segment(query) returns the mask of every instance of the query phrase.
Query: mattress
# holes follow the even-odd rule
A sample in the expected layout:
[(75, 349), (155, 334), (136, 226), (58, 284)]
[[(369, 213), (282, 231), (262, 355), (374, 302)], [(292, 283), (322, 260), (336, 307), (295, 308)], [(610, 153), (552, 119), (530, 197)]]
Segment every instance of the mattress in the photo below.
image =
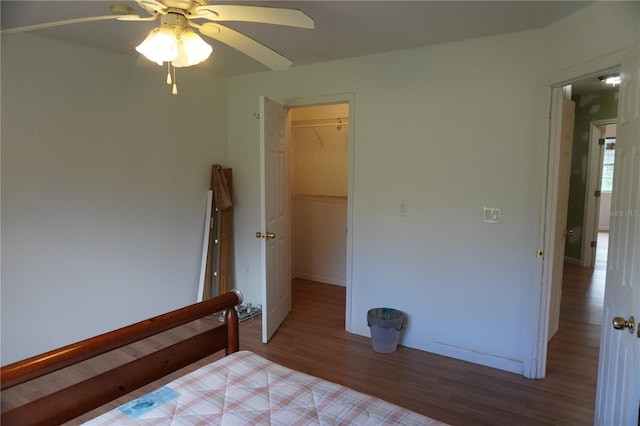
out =
[(445, 424), (398, 406), (334, 383), (281, 366), (248, 351), (239, 351), (198, 369), (146, 395), (93, 419), (85, 424), (90, 425), (313, 425), (423, 425), (433, 426)]

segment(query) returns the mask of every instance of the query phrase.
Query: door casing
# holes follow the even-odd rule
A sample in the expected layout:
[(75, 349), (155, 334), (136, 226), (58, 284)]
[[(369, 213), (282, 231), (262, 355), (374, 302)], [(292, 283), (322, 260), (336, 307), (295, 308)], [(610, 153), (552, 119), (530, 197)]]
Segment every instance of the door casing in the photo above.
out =
[(556, 202), (555, 197), (557, 182), (557, 170), (559, 151), (550, 138), (551, 104), (552, 88), (565, 86), (575, 81), (600, 75), (606, 71), (618, 69), (624, 58), (624, 52), (616, 52), (576, 66), (545, 76), (540, 83), (538, 132), (539, 140), (538, 163), (542, 172), (539, 177), (540, 192), (539, 231), (539, 240), (538, 249), (544, 253), (539, 262), (531, 293), (532, 307), (532, 318), (530, 335), (530, 351), (525, 355), (523, 375), (528, 378), (544, 378), (546, 371), (549, 319), (553, 271), (552, 255), (548, 253), (554, 242), (554, 226), (556, 211)]
[[(282, 103), (289, 108), (342, 103), (347, 103), (349, 110), (348, 143), (348, 172), (347, 195), (347, 236), (346, 259), (346, 283), (345, 328), (348, 331), (352, 331), (351, 326), (351, 317), (352, 295), (351, 295), (353, 247), (353, 203), (354, 181), (354, 159), (355, 111), (355, 93), (342, 93), (340, 94), (328, 95), (300, 98), (285, 99)], [(288, 138), (288, 130), (286, 133)], [(261, 167), (265, 167), (262, 163)]]

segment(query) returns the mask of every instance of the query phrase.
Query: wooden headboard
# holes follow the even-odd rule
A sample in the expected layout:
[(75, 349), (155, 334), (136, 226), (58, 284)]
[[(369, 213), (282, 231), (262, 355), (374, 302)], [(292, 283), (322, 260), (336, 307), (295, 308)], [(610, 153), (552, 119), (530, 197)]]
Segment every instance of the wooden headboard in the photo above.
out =
[(242, 302), (242, 295), (237, 289), (228, 293), (88, 339), (5, 366), (0, 369), (1, 390), (4, 390), (80, 362), (201, 318), (226, 310), (224, 325), (203, 332), (80, 382), (20, 406), (1, 413), (1, 425), (60, 424), (79, 416), (205, 357), (224, 349), (226, 355), (239, 351), (239, 333), (237, 312), (234, 307)]

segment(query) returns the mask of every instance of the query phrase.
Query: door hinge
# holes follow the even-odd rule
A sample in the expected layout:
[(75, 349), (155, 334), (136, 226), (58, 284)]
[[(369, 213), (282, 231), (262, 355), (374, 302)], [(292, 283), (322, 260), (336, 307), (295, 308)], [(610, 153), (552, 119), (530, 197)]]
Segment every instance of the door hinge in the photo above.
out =
[(598, 141), (598, 145), (604, 146), (605, 142), (605, 138), (599, 138)]
[(543, 259), (544, 255), (543, 249), (539, 248), (536, 252), (536, 258), (539, 259)]
[(601, 197), (601, 190), (595, 190), (594, 192), (594, 196), (597, 197)]
[(595, 248), (597, 245), (597, 241), (591, 241), (590, 243), (590, 247)]

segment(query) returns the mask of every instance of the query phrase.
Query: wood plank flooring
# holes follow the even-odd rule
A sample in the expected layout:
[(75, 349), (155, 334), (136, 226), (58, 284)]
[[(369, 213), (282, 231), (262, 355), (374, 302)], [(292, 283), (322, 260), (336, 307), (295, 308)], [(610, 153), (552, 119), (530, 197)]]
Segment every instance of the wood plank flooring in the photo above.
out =
[(268, 345), (260, 344), (260, 320), (242, 326), (242, 346), (283, 365), (336, 382), (392, 402), (453, 425), (589, 425), (593, 422), (600, 328), (598, 314), (602, 309), (602, 285), (592, 280), (589, 270), (566, 264), (560, 330), (549, 345), (547, 379), (530, 380), (521, 376), (404, 347), (391, 354), (378, 354), (372, 351), (369, 338), (352, 335), (344, 331), (344, 309), (335, 307), (335, 302), (344, 300), (344, 288), (294, 279), (293, 288), (293, 310)]
[[(593, 423), (604, 278), (604, 268), (602, 260), (594, 269), (565, 264), (560, 329), (549, 345), (547, 378), (539, 380), (530, 380), (521, 376), (404, 347), (391, 354), (377, 354), (371, 348), (370, 339), (344, 332), (345, 288), (295, 279), (292, 284), (293, 310), (268, 345), (261, 344), (261, 319), (257, 317), (241, 323), (241, 349), (250, 350), (280, 364), (335, 382), (389, 401), (442, 421), (456, 425), (589, 425)], [(3, 410), (20, 400), (31, 399), (46, 389), (52, 389), (96, 371), (102, 371), (109, 365), (125, 361), (156, 346), (197, 330), (218, 325), (217, 317), (193, 323), (187, 331), (166, 333), (148, 342), (121, 349), (114, 355), (106, 356), (65, 373), (57, 373), (32, 385), (2, 394)], [(123, 398), (67, 424), (77, 424), (124, 402)], [(174, 378), (176, 373), (135, 393), (139, 395)], [(223, 355), (217, 354), (194, 365), (190, 370)]]

